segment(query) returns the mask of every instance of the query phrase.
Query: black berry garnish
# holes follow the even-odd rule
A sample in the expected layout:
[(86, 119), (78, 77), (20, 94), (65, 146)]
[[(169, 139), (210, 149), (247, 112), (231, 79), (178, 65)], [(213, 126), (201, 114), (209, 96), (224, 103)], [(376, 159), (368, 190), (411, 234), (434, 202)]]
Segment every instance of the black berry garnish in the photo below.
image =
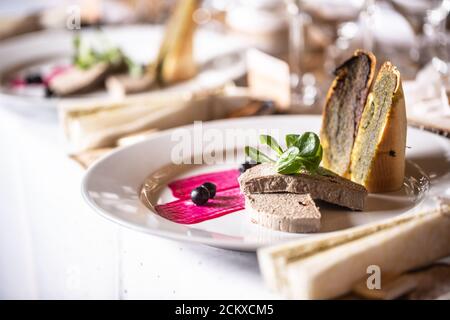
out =
[(245, 172), (247, 170), (257, 165), (258, 163), (246, 161), (238, 166), (240, 167), (238, 168), (241, 174)]
[(207, 188), (203, 186), (202, 186), (195, 188), (191, 193), (191, 200), (197, 205), (203, 205), (209, 200), (210, 196), (210, 194)]
[(42, 84), (43, 82), (43, 80), (40, 74), (38, 73), (31, 73), (27, 75), (26, 74), (25, 81), (28, 84)]
[(47, 86), (45, 88), (45, 97), (49, 98), (54, 96), (55, 95), (52, 89)]
[(210, 196), (210, 198), (214, 198), (216, 194), (216, 185), (210, 182), (206, 182), (201, 185), (206, 188), (207, 189), (208, 189)]

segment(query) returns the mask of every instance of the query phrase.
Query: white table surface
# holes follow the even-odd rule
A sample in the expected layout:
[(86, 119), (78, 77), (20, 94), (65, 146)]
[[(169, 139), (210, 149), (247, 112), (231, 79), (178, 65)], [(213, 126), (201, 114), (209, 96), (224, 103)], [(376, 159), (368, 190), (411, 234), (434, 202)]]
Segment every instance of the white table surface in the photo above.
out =
[(20, 109), (5, 105), (0, 100), (0, 299), (20, 298), (33, 299), (49, 299), (53, 298), (70, 299), (184, 299), (268, 299), (279, 298), (265, 288), (260, 275), (255, 254), (229, 251), (205, 246), (177, 242), (135, 232), (116, 225), (99, 216), (85, 204), (81, 196), (80, 185), (84, 170), (65, 154), (55, 111)]

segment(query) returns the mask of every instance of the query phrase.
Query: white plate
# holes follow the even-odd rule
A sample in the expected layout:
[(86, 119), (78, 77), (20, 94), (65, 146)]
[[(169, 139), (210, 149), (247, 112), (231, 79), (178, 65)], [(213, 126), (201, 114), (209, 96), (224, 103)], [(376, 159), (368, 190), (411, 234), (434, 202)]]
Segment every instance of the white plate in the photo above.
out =
[[(53, 64), (59, 61), (68, 63), (73, 55), (73, 32), (62, 30), (46, 30), (13, 38), (2, 42), (0, 46), (0, 98), (11, 104), (28, 105), (35, 107), (55, 107), (58, 101), (85, 100), (95, 97), (107, 97), (106, 91), (102, 90), (83, 95), (74, 96), (59, 99), (55, 98), (50, 99), (41, 96), (42, 90), (27, 90), (20, 92), (12, 90), (7, 87), (7, 80), (14, 74)], [(196, 61), (200, 67), (200, 73), (192, 79), (154, 92), (159, 94), (163, 92), (171, 93), (175, 91), (192, 92), (219, 87), (244, 75), (246, 70), (245, 61), (245, 44), (230, 36), (226, 36), (206, 30), (198, 29), (194, 41), (194, 53)], [(138, 63), (147, 63), (156, 58), (163, 33), (163, 27), (154, 25), (136, 25), (132, 26), (114, 26), (101, 28), (109, 41), (119, 46), (128, 55)], [(83, 36), (89, 36), (98, 32), (89, 29), (81, 31)]]
[[(313, 236), (305, 234), (295, 234), (273, 231), (251, 223), (244, 211), (234, 213), (215, 219), (196, 224), (188, 225), (177, 224), (162, 218), (142, 204), (139, 198), (139, 191), (146, 178), (151, 174), (159, 176), (160, 182), (152, 196), (156, 204), (174, 200), (167, 187), (167, 182), (181, 176), (188, 176), (202, 172), (219, 170), (225, 167), (237, 167), (237, 163), (221, 165), (173, 165), (171, 159), (172, 147), (177, 143), (172, 136), (174, 128), (137, 144), (120, 149), (97, 162), (87, 172), (81, 189), (85, 199), (98, 213), (112, 221), (139, 231), (184, 241), (191, 241), (224, 248), (251, 251), (263, 246), (298, 237)], [(398, 192), (386, 194), (370, 195), (364, 212), (354, 212), (334, 207), (321, 205), (322, 219), (322, 232), (330, 232), (365, 224), (404, 213), (417, 207), (424, 198), (429, 197), (429, 181), (426, 173), (433, 175), (432, 188), (446, 186), (450, 181), (448, 171), (450, 159), (450, 140), (409, 127), (408, 134), (407, 165), (405, 187)], [(273, 116), (208, 122), (203, 124), (203, 130), (214, 129), (223, 132), (228, 129), (278, 129), (282, 138), (286, 134), (307, 131), (319, 131), (321, 120), (320, 116)], [(238, 151), (243, 149), (242, 142), (234, 145)], [(193, 126), (186, 126), (189, 133), (193, 133)], [(243, 160), (243, 155), (239, 154), (238, 162)], [(420, 170), (422, 165), (427, 173)]]

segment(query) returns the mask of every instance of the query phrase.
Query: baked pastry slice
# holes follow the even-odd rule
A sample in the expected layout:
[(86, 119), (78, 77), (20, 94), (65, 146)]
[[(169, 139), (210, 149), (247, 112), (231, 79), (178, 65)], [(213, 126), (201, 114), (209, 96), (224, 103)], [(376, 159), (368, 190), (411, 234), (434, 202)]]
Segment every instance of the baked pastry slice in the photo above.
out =
[(405, 164), (406, 133), (407, 127), (405, 105), (401, 82), (400, 73), (390, 62), (385, 62), (379, 71), (363, 112), (351, 156), (351, 180), (365, 186), (369, 192), (385, 192), (398, 190), (402, 186), (404, 178)]
[(321, 134), (321, 141), (323, 148), (323, 153), (322, 166), (342, 176), (348, 176), (351, 152), (359, 123), (374, 75), (376, 63), (376, 57), (371, 53), (357, 50), (353, 56), (336, 69), (335, 73), (336, 77), (333, 82), (328, 92), (324, 109), (323, 116)]

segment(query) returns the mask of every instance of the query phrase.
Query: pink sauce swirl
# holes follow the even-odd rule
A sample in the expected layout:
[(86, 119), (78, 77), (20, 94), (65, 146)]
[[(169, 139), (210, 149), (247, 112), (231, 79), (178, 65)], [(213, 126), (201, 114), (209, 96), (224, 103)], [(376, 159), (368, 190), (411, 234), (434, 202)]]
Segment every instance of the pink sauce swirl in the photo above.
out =
[[(228, 170), (198, 175), (174, 181), (168, 185), (171, 190), (174, 197), (179, 199), (165, 204), (155, 206), (155, 208), (158, 214), (167, 219), (174, 222), (184, 224), (192, 224), (216, 218), (234, 212), (244, 209), (244, 196), (240, 193), (239, 184), (237, 178), (239, 175), (239, 170)], [(198, 206), (193, 203), (190, 198), (191, 191), (205, 182), (213, 182), (216, 186), (216, 196), (208, 201), (205, 205)]]

